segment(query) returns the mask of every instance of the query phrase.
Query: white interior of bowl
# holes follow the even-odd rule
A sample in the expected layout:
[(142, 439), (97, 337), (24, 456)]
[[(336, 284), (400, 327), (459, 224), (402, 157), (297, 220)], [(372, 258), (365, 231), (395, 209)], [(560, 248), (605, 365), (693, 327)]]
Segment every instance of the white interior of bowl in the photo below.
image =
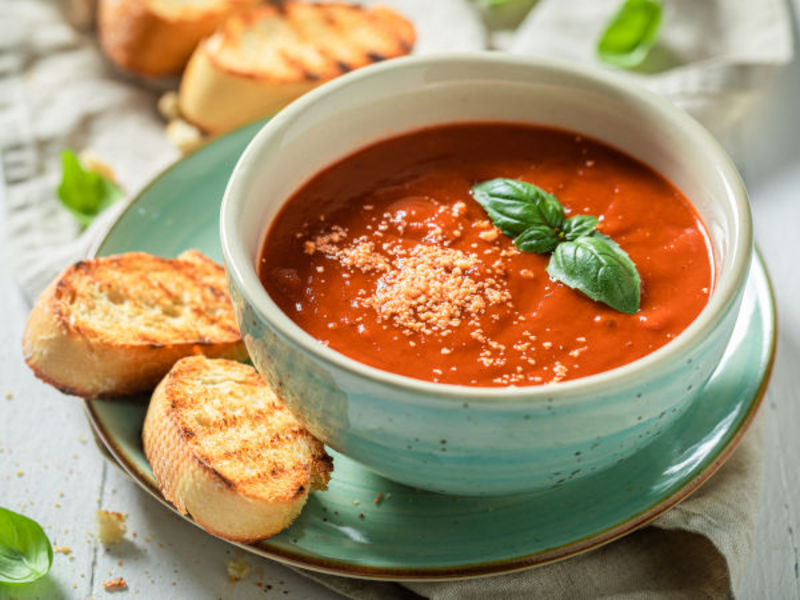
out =
[(752, 247), (750, 218), (746, 193), (734, 166), (715, 140), (696, 122), (661, 99), (612, 76), (557, 63), (484, 53), (396, 60), (343, 77), (301, 98), (270, 121), (252, 142), (237, 165), (225, 195), (221, 226), (225, 261), (259, 311), (289, 337), (324, 358), (394, 384), (431, 389), (456, 388), (459, 394), (480, 394), (480, 388), (434, 384), (391, 374), (363, 365), (317, 343), (277, 308), (259, 282), (254, 267), (270, 222), (287, 198), (320, 170), (360, 148), (399, 133), (440, 124), (464, 122), (504, 122), (536, 124), (562, 128), (601, 140), (648, 164), (679, 188), (691, 200), (709, 231), (715, 256), (717, 279), (711, 301), (695, 322), (671, 343), (635, 363), (583, 379), (560, 383), (557, 387), (612, 384), (613, 380), (694, 342), (710, 328), (743, 283)]

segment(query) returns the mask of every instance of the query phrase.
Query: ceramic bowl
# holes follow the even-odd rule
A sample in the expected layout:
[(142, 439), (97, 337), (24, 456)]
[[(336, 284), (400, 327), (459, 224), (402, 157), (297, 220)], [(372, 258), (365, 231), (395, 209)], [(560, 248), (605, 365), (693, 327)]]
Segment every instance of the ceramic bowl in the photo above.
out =
[[(305, 422), (311, 432), (333, 448), (389, 479), (427, 490), (462, 495), (506, 495), (549, 488), (617, 464), (663, 434), (692, 403), (719, 362), (733, 331), (752, 254), (752, 229), (746, 192), (734, 165), (716, 141), (695, 121), (663, 100), (615, 76), (562, 63), (487, 53), (397, 59), (344, 76), (300, 98), (265, 125), (242, 155), (227, 187), (221, 213), (221, 239), (236, 315), (255, 366)], [(293, 323), (270, 298), (257, 278), (256, 263), (262, 241), (273, 217), (292, 192), (326, 166), (361, 147), (396, 134), (432, 125), (472, 121), (527, 123), (564, 128), (596, 138), (644, 161), (676, 185), (692, 202), (708, 228), (716, 266), (716, 284), (708, 305), (686, 330), (662, 348), (628, 365), (586, 378), (544, 386), (487, 388), (439, 384), (412, 379), (372, 368), (325, 347)]]

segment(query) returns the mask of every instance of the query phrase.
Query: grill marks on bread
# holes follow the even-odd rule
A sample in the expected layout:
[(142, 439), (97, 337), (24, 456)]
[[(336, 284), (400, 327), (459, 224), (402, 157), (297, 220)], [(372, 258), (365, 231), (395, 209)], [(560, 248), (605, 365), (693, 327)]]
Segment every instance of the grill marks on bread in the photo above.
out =
[(144, 253), (136, 252), (78, 262), (69, 268), (43, 292), (30, 314), (23, 340), (23, 350), (27, 363), (39, 378), (68, 393), (88, 398), (127, 395), (151, 391), (178, 359), (197, 354), (244, 360), (246, 355), (227, 292), (224, 268), (196, 251), (188, 251), (173, 259), (160, 258)]
[(308, 3), (290, 2), (284, 4), (259, 6), (232, 16), (205, 44), (206, 50), (221, 69), (255, 78), (281, 82), (323, 81), (372, 63), (409, 53), (415, 41), (415, 33), (412, 25), (393, 11), (383, 7), (368, 8), (340, 3)]
[(187, 66), (180, 85), (179, 106), (183, 118), (205, 132), (219, 134), (274, 113), (318, 85), (337, 76), (381, 60), (408, 54), (416, 40), (413, 26), (401, 16), (386, 8), (366, 8), (337, 2), (321, 3), (287, 2), (250, 7), (233, 15), (196, 49)]
[[(289, 411), (280, 399), (252, 367), (231, 361), (191, 357), (178, 362), (154, 393), (145, 423), (143, 437), (145, 452), (164, 495), (182, 512), (191, 514), (200, 525), (217, 535), (231, 539), (252, 541), (273, 535), (290, 524), (304, 504), (310, 491), (326, 488), (332, 468), (332, 460), (323, 447)], [(235, 513), (240, 509), (246, 511), (239, 517)]]
[(57, 308), (66, 327), (81, 335), (94, 339), (111, 339), (116, 344), (147, 344), (155, 348), (177, 343), (205, 345), (240, 339), (225, 286), (224, 269), (197, 251), (189, 251), (174, 259), (161, 258), (142, 253), (132, 253), (76, 263), (56, 285)]

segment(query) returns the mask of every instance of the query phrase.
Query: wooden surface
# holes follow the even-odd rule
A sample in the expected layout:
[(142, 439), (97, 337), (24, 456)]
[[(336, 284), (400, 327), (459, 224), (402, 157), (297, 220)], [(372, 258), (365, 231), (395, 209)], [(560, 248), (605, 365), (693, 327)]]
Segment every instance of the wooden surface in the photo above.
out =
[[(229, 582), (224, 561), (242, 555), (232, 547), (177, 519), (100, 457), (78, 400), (66, 397), (35, 380), (22, 362), (19, 341), (29, 308), (15, 287), (8, 269), (5, 255), (0, 258), (0, 433), (0, 505), (25, 513), (43, 524), (54, 545), (71, 547), (71, 555), (56, 553), (51, 574), (40, 583), (13, 589), (0, 587), (0, 598), (104, 598), (102, 582), (122, 575), (130, 587), (118, 597), (173, 598), (330, 598), (334, 595), (282, 566), (247, 555), (244, 560), (253, 567), (249, 577), (237, 583)], [(758, 244), (764, 255), (775, 285), (779, 315), (778, 357), (761, 417), (766, 420), (766, 481), (753, 554), (743, 580), (736, 585), (739, 598), (800, 598), (800, 434), (800, 194), (800, 64), (794, 63), (747, 119), (733, 150), (751, 192)], [(107, 550), (94, 539), (95, 512), (99, 507), (128, 514), (129, 535), (122, 545)], [(795, 22), (800, 1), (794, 0)]]

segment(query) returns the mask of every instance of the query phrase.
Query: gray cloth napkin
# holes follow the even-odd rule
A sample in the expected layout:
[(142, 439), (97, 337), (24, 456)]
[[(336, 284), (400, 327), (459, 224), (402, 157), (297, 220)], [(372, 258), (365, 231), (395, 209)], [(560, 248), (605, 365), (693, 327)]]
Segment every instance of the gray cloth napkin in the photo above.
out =
[[(165, 137), (164, 124), (155, 111), (156, 93), (114, 72), (101, 57), (91, 36), (77, 33), (66, 21), (70, 0), (3, 0), (0, 4), (0, 159), (5, 182), (3, 209), (7, 212), (3, 244), (20, 286), (31, 300), (61, 268), (87, 253), (126, 203), (117, 204), (82, 233), (53, 194), (60, 176), (60, 148), (88, 149), (112, 165), (123, 188), (131, 195), (178, 156)], [(302, 572), (349, 598), (405, 598), (417, 594), (437, 599), (538, 597), (545, 598), (632, 598), (715, 597), (731, 595), (749, 557), (762, 477), (760, 433), (757, 424), (730, 461), (697, 493), (647, 527), (605, 547), (561, 563), (509, 575), (460, 582), (395, 584), (360, 581)], [(735, 125), (777, 69), (791, 58), (791, 33), (784, 0), (666, 0), (666, 22), (661, 40), (645, 69), (628, 75), (686, 109), (724, 140), (736, 134)], [(504, 38), (508, 51), (596, 64), (593, 43), (620, 0), (540, 0), (513, 36)], [(465, 0), (382, 0), (410, 17), (418, 29), (417, 53), (482, 49), (489, 38), (472, 6)]]
[(299, 571), (341, 594), (355, 600), (406, 599), (419, 595), (434, 600), (466, 600), (536, 598), (552, 600), (606, 599), (731, 598), (750, 556), (763, 481), (762, 439), (763, 419), (759, 417), (735, 453), (712, 478), (688, 499), (654, 521), (651, 525), (603, 547), (558, 563), (507, 575), (451, 582), (406, 582), (402, 584), (365, 581)]

